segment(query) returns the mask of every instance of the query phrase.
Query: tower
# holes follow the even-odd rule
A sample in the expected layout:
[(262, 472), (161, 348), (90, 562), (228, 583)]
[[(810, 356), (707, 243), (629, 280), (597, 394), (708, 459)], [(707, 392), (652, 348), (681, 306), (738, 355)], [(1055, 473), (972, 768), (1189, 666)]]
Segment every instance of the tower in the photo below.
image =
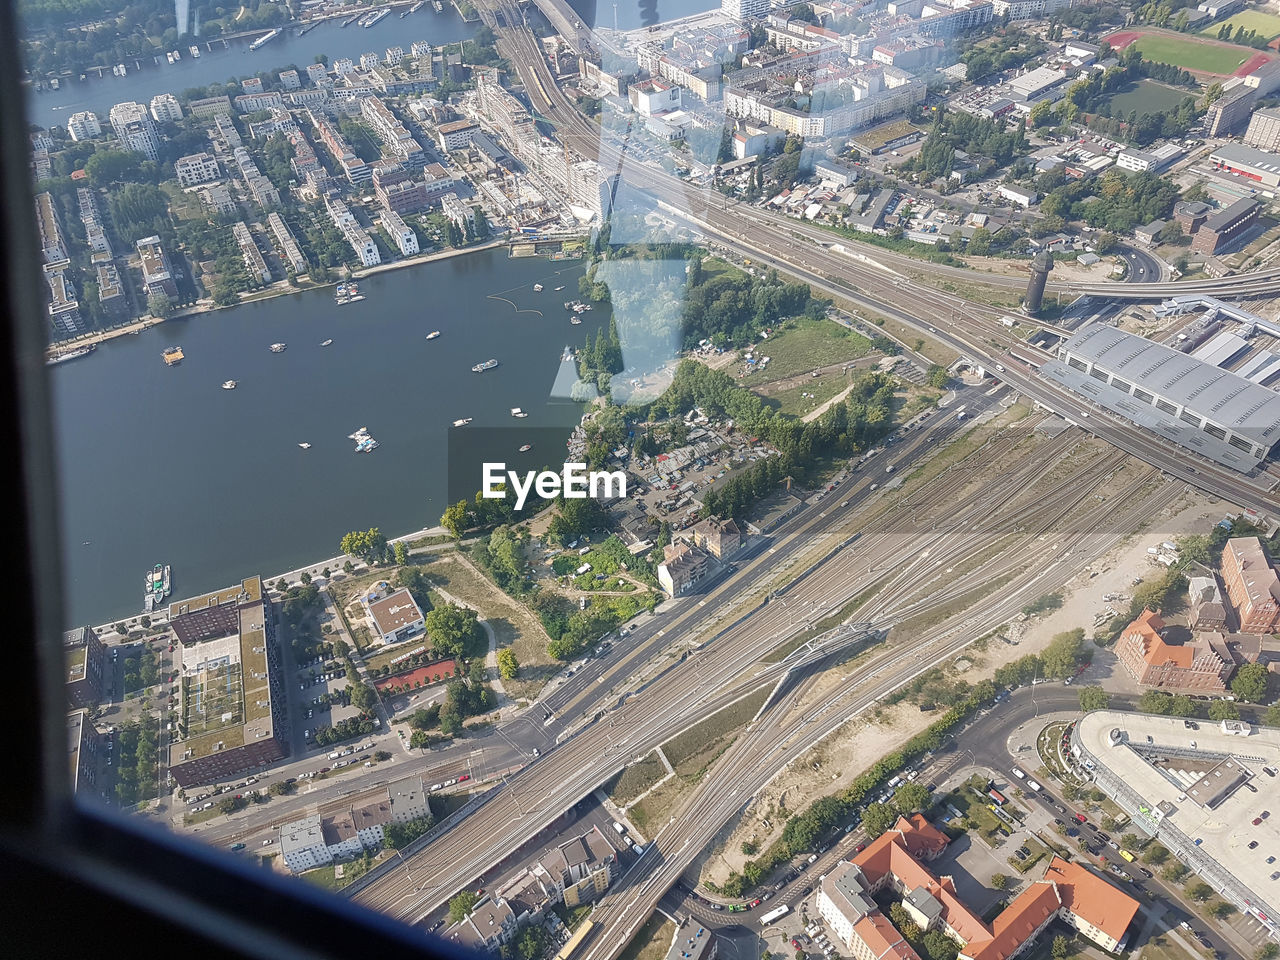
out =
[(1033, 260), (1030, 267), (1031, 271), (1024, 303), (1026, 313), (1033, 316), (1039, 312), (1048, 277), (1053, 265), (1052, 255), (1045, 251), (1041, 251)]

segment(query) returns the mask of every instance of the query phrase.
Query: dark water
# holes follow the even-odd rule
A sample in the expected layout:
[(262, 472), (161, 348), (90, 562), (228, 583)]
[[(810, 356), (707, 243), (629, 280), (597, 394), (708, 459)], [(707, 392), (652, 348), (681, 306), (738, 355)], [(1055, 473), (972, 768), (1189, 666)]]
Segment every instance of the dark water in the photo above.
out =
[(295, 27), (289, 25), (283, 34), (256, 51), (248, 51), (248, 40), (233, 41), (227, 50), (216, 40), (212, 51), (201, 46), (201, 58), (192, 58), (186, 45), (179, 48), (183, 60), (170, 66), (161, 54), (160, 65), (147, 62), (136, 72), (132, 61), (126, 63), (129, 73), (121, 79), (108, 72), (101, 80), (90, 74), (87, 82), (65, 84), (59, 92), (31, 93), (28, 98), (28, 120), (44, 127), (64, 125), (71, 114), (84, 110), (93, 110), (104, 124), (111, 105), (129, 100), (147, 104), (153, 96), (163, 92), (178, 94), (185, 90), (255, 75), (259, 72), (279, 70), (292, 63), (303, 69), (319, 54), (328, 54), (330, 61), (345, 56), (357, 61), (362, 53), (374, 51), (381, 56), (389, 46), (402, 46), (407, 55), (413, 42), (425, 40), (437, 45), (460, 41), (471, 37), (479, 24), (465, 24), (448, 3), (439, 15), (429, 3), (403, 20), (395, 10), (370, 29), (355, 24), (343, 29), (341, 20), (328, 21), (299, 38)]
[[(445, 438), (454, 419), (475, 418), (469, 429), (506, 428), (500, 459), (509, 459), (510, 428), (558, 428), (557, 460), (582, 408), (550, 397), (565, 345), (579, 346), (608, 316), (597, 309), (574, 327), (562, 303), (576, 297), (582, 263), (509, 258), (499, 249), (379, 274), (359, 282), (366, 301), (338, 307), (331, 291), (314, 291), (163, 323), (153, 330), (103, 343), (91, 356), (51, 367), (62, 510), (68, 624), (101, 622), (141, 611), (142, 573), (158, 562), (173, 564), (176, 597), (216, 588), (253, 573), (274, 574), (337, 554), (340, 537), (351, 529), (377, 526), (390, 536), (436, 525), (446, 502)], [(381, 444), (370, 454), (357, 454), (347, 435), (363, 425)], [(187, 359), (167, 368), (160, 354), (169, 345), (182, 346)], [(476, 375), (470, 367), (493, 356), (502, 362), (496, 370)], [(529, 419), (514, 421), (509, 408), (529, 410)], [(278, 340), (289, 346), (275, 355), (267, 347)], [(229, 378), (239, 382), (235, 390), (220, 389)], [(429, 342), (424, 335), (437, 328), (443, 335)]]

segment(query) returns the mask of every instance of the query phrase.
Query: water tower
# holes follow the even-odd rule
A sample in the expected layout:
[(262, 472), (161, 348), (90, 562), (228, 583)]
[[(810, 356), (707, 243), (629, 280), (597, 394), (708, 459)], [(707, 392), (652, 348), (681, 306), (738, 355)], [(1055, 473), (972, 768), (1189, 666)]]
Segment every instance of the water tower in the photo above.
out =
[(1024, 303), (1025, 312), (1029, 315), (1035, 316), (1040, 310), (1048, 277), (1053, 265), (1052, 255), (1047, 251), (1041, 251), (1033, 260), (1030, 268), (1031, 272)]

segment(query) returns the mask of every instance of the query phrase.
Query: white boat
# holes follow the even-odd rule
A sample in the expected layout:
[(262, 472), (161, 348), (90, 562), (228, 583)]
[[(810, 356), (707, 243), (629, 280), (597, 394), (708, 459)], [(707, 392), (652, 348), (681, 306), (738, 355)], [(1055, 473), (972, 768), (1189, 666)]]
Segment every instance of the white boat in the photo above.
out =
[(561, 291), (565, 289), (566, 288), (563, 285), (561, 286), (554, 287), (555, 291)]
[(575, 325), (579, 325), (583, 322), (581, 318), (577, 316), (575, 316), (570, 319), (571, 324)]
[(532, 449), (530, 444), (525, 444), (518, 448), (518, 452), (527, 452)]
[(511, 413), (512, 417), (519, 418), (524, 418), (528, 417), (528, 413), (523, 411), (520, 407), (516, 407), (511, 409)]
[(288, 346), (284, 343), (278, 342), (270, 345), (270, 351), (274, 353), (283, 353)]
[(303, 450), (310, 449), (311, 444), (307, 442), (301, 442), (297, 445)]
[(332, 344), (333, 340), (331, 338), (325, 340), (320, 343), (320, 346), (326, 347)]
[(348, 439), (357, 440), (357, 441), (368, 434), (367, 428), (362, 426), (352, 433), (348, 435)]
[(540, 292), (544, 289), (542, 283), (535, 283), (533, 286), (533, 290), (536, 292)]
[(222, 385), (222, 389), (227, 390), (233, 390), (238, 386), (237, 381), (233, 380), (227, 380)]
[(437, 331), (433, 331), (426, 336), (426, 340), (432, 340), (440, 336), (441, 331), (435, 330)]
[(473, 418), (464, 418), (453, 421), (453, 427), (460, 427), (471, 423)]

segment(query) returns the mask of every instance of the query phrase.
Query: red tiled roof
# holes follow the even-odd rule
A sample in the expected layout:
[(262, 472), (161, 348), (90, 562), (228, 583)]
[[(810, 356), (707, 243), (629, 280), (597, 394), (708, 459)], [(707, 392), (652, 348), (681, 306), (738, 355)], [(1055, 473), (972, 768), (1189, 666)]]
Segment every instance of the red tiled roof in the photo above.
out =
[(1121, 939), (1140, 907), (1137, 901), (1079, 864), (1069, 863), (1055, 856), (1045, 875), (1045, 880), (1057, 882), (1065, 907), (1116, 941)]
[(854, 925), (853, 930), (866, 943), (876, 960), (887, 958), (897, 958), (897, 960), (920, 960), (918, 954), (902, 936), (885, 915), (877, 911), (865, 916)]
[(993, 921), (989, 938), (984, 941), (969, 941), (962, 953), (973, 960), (1004, 960), (1018, 950), (1062, 905), (1058, 891), (1053, 884), (1041, 881), (1034, 884), (1020, 895), (1003, 911)]
[(1186, 669), (1192, 666), (1194, 655), (1192, 650), (1189, 646), (1167, 644), (1158, 632), (1165, 626), (1164, 622), (1155, 611), (1146, 610), (1127, 627), (1123, 634), (1127, 638), (1136, 634), (1143, 640), (1143, 659), (1153, 665), (1165, 665), (1170, 664)]

